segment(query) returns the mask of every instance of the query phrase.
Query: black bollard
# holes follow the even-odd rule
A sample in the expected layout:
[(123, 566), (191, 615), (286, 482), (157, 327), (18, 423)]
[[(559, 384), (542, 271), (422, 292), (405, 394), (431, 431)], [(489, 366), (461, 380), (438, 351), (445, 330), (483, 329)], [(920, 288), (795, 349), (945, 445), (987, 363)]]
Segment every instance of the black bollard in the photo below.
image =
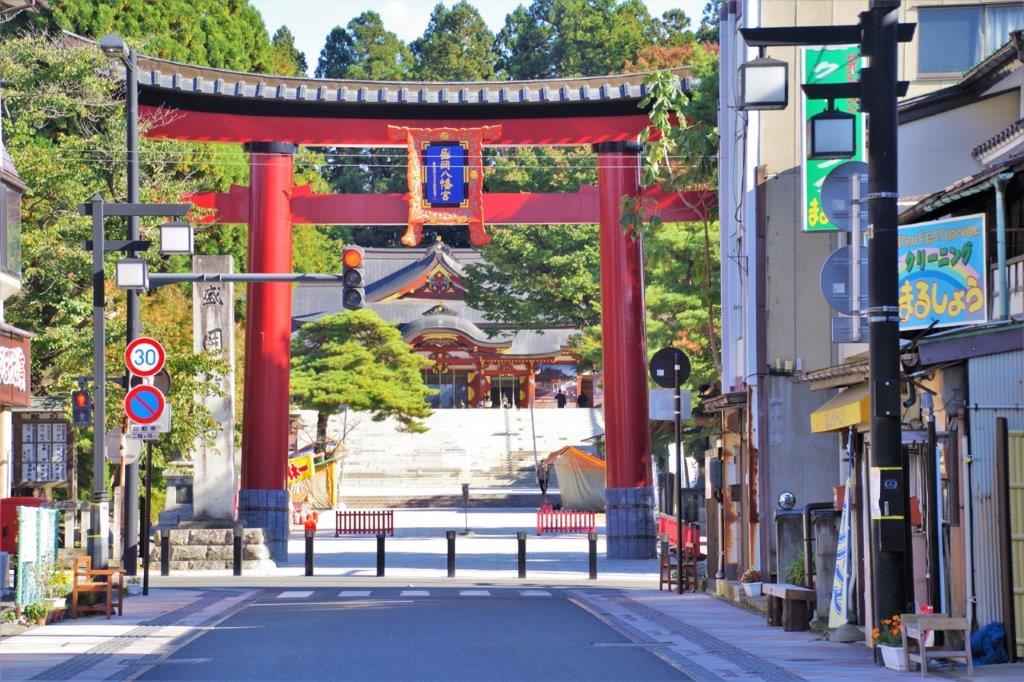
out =
[(377, 577), (385, 577), (385, 533), (379, 533), (376, 535), (377, 541), (377, 561), (376, 565), (377, 569), (376, 573)]
[(526, 578), (526, 543), (527, 533), (522, 531), (517, 532), (518, 548), (518, 578)]
[(170, 531), (167, 529), (162, 529), (160, 541), (161, 547), (160, 568), (161, 576), (168, 576), (170, 568)]
[(242, 576), (243, 537), (243, 530), (240, 523), (236, 523), (233, 529), (233, 576)]
[(313, 576), (314, 573), (313, 568), (313, 559), (314, 553), (313, 545), (315, 533), (315, 530), (307, 528), (305, 532), (305, 576)]
[(447, 574), (449, 578), (455, 577), (455, 545), (456, 531), (446, 531), (447, 545)]
[(589, 550), (589, 578), (593, 580), (597, 579), (597, 532), (592, 531), (588, 534)]

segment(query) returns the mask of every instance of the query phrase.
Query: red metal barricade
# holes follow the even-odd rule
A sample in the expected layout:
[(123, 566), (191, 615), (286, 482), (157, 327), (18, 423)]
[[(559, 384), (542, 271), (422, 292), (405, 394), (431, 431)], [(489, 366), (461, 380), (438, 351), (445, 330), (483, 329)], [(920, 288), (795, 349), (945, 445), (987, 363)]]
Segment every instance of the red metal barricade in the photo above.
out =
[(382, 533), (394, 536), (394, 521), (393, 510), (372, 510), (370, 511), (336, 511), (336, 520), (335, 537), (342, 535), (376, 535)]
[[(658, 535), (667, 535), (670, 546), (676, 546), (677, 542), (677, 524), (675, 518), (663, 514), (658, 517)], [(683, 532), (683, 542), (685, 547), (700, 549), (700, 527), (696, 524), (684, 523)]]
[(538, 535), (548, 532), (563, 533), (589, 533), (596, 530), (595, 519), (595, 513), (591, 511), (555, 510), (551, 504), (541, 506), (537, 513), (537, 520), (536, 529)]

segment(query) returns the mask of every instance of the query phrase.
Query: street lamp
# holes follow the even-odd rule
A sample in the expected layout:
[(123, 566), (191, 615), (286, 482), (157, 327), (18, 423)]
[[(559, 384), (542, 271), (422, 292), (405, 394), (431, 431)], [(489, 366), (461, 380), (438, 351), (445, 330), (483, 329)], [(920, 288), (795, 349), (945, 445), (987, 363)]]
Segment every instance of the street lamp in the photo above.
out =
[(149, 280), (148, 265), (146, 261), (136, 258), (123, 258), (116, 263), (116, 284), (118, 288), (138, 291), (149, 289)]
[[(109, 58), (118, 60), (123, 64), (125, 71), (126, 168), (126, 199), (128, 204), (137, 204), (139, 200), (139, 151), (138, 68), (135, 50), (128, 45), (122, 36), (108, 33), (99, 40), (99, 47)], [(124, 532), (122, 548), (123, 565), (128, 575), (136, 575), (138, 552), (138, 461), (127, 464), (124, 488)], [(127, 291), (126, 314), (126, 342), (128, 343), (141, 336), (142, 326), (137, 289), (131, 289)], [(128, 215), (126, 240), (136, 243), (140, 238), (138, 215)], [(130, 258), (137, 254), (130, 248), (125, 254)]]
[(761, 48), (761, 54), (756, 58), (739, 66), (739, 109), (744, 111), (755, 110), (782, 110), (788, 106), (788, 66), (786, 62), (767, 57), (764, 53), (764, 48)]
[(194, 251), (194, 239), (192, 226), (185, 222), (176, 220), (160, 225), (160, 252), (165, 255), (191, 255)]
[(810, 142), (810, 150), (807, 158), (818, 159), (851, 158), (856, 155), (856, 137), (855, 116), (851, 113), (834, 110), (834, 100), (830, 99), (826, 110), (811, 117), (808, 122), (808, 135)]

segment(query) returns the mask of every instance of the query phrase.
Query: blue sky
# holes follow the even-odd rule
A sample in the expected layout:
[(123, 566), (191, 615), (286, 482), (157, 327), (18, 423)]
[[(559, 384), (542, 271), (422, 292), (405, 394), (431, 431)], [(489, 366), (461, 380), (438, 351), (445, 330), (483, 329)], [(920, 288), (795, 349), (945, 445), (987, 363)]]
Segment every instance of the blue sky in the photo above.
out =
[[(386, 28), (408, 42), (420, 36), (426, 27), (431, 12), (438, 0), (251, 0), (251, 4), (260, 11), (271, 35), (282, 25), (287, 25), (295, 36), (298, 49), (305, 53), (311, 75), (327, 35), (334, 26), (347, 24), (350, 19), (369, 9), (379, 12)], [(529, 4), (529, 0), (471, 0), (494, 33), (503, 26), (505, 16), (520, 4)], [(676, 7), (683, 9), (697, 26), (705, 0), (644, 0), (652, 15), (660, 16), (666, 10)], [(447, 7), (453, 5), (458, 0), (442, 0)]]

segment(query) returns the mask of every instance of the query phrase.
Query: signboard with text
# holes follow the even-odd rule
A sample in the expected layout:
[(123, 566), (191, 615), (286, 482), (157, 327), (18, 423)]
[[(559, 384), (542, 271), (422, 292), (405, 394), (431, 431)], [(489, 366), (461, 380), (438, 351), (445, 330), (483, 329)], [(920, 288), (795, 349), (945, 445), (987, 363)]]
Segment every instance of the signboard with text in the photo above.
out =
[(466, 179), (468, 146), (457, 142), (431, 142), (424, 146), (424, 199), (432, 208), (449, 207), (467, 207), (468, 188)]
[[(802, 107), (802, 153), (801, 174), (802, 182), (801, 227), (806, 232), (830, 231), (835, 230), (822, 203), (822, 187), (825, 179), (834, 168), (849, 161), (864, 161), (866, 156), (865, 149), (865, 122), (858, 99), (839, 99), (834, 102), (836, 110), (856, 114), (855, 131), (858, 150), (857, 154), (849, 159), (807, 159), (810, 143), (807, 137), (807, 124), (811, 117), (826, 110), (828, 103), (824, 100), (811, 100), (801, 93)], [(821, 48), (809, 47), (802, 49), (802, 83), (813, 84), (835, 84), (859, 81), (860, 75), (859, 46)]]
[(987, 310), (985, 234), (985, 214), (975, 215), (901, 226), (898, 233), (900, 330), (904, 331), (924, 328), (934, 323), (939, 327), (980, 323), (987, 321)]

